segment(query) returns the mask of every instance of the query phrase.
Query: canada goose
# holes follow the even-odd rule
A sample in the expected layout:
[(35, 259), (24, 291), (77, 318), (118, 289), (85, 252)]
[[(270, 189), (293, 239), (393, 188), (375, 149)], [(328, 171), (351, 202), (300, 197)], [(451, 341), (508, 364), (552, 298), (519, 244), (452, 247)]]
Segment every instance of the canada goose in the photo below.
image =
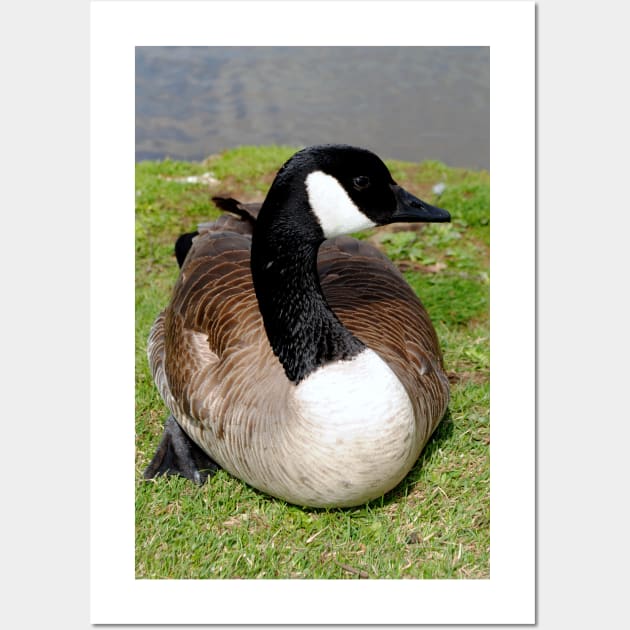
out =
[(394, 488), (407, 474), (447, 409), (449, 391), (438, 340), (427, 312), (392, 262), (369, 243), (342, 235), (394, 222), (449, 222), (450, 213), (423, 202), (396, 184), (384, 163), (372, 152), (344, 145), (323, 145), (304, 148), (287, 161), (277, 174), (262, 205), (240, 203), (232, 199), (216, 199), (219, 206), (239, 216), (223, 215), (215, 222), (199, 226), (198, 232), (182, 237), (178, 252), (183, 265), (169, 305), (156, 319), (149, 336), (148, 355), (153, 378), (171, 414), (155, 456), (145, 472), (145, 478), (171, 472), (201, 483), (217, 465), (265, 493), (305, 507), (346, 507), (364, 503)]

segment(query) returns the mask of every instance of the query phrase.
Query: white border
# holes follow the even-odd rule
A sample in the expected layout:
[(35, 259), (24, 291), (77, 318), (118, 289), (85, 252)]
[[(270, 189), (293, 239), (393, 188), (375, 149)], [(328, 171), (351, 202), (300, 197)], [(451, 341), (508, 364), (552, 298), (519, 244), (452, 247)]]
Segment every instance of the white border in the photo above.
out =
[[(388, 623), (534, 623), (535, 617), (535, 482), (534, 207), (534, 4), (530, 2), (272, 2), (262, 0), (247, 2), (92, 2), (91, 11), (91, 623), (215, 623)], [(228, 581), (135, 580), (134, 573), (134, 157), (134, 48), (138, 45), (271, 45), (490, 45), (491, 51), (492, 292), (491, 296), (492, 344), (491, 579), (477, 581)], [(365, 606), (366, 601), (383, 602), (380, 606)]]

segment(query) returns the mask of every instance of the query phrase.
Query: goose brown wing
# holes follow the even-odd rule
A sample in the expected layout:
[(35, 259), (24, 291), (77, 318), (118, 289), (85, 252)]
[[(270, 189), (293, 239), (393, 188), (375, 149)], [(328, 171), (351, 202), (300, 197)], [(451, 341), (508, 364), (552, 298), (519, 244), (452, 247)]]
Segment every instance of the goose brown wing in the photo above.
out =
[[(206, 406), (212, 392), (231, 392), (228, 396), (249, 383), (248, 374), (265, 369), (266, 364), (275, 359), (268, 344), (253, 287), (250, 270), (251, 222), (223, 214), (217, 221), (199, 226), (199, 235), (195, 237), (173, 292), (170, 304), (156, 321), (151, 333), (149, 345), (149, 358), (156, 383), (161, 383), (160, 390), (165, 401), (180, 422), (185, 414), (189, 421), (201, 425), (212, 422)], [(241, 365), (246, 359), (251, 363), (248, 371)], [(240, 376), (242, 382), (229, 384)]]
[(448, 401), (448, 381), (443, 369), (443, 359), (435, 330), (423, 305), (393, 263), (377, 249), (368, 243), (344, 236), (328, 241), (321, 247), (318, 262), (321, 285), (328, 303), (345, 326), (386, 361), (406, 389), (414, 405), (417, 417), (434, 418), (434, 425), (426, 428), (430, 435), (445, 412)]

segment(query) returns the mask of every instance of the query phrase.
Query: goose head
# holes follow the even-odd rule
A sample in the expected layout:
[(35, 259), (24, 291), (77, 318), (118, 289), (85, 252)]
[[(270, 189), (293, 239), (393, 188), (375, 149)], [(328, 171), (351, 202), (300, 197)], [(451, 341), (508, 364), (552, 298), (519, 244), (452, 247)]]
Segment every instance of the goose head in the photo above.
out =
[(355, 357), (366, 346), (343, 326), (327, 304), (320, 285), (317, 268), (317, 252), (323, 240), (369, 228), (396, 222), (415, 222), (450, 221), (449, 212), (430, 205), (406, 191), (395, 182), (385, 164), (373, 152), (344, 145), (320, 145), (304, 148), (287, 161), (277, 174), (257, 217), (252, 238), (251, 268), (254, 287), (268, 338), (289, 379), (296, 384), (325, 363)]
[(299, 237), (321, 243), (325, 239), (395, 222), (450, 222), (450, 215), (447, 211), (429, 204), (405, 190), (395, 182), (386, 166), (380, 158), (370, 151), (346, 145), (318, 145), (303, 149), (288, 160), (278, 173), (263, 205), (259, 219), (264, 226), (270, 221), (281, 226), (300, 224)]

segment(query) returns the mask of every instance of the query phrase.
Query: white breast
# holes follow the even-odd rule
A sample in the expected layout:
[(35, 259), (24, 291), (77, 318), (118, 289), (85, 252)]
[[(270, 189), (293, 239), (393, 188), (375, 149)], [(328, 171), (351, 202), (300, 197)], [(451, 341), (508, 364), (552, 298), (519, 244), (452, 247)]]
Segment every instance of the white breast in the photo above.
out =
[(372, 350), (367, 349), (351, 360), (332, 363), (318, 369), (298, 385), (295, 391), (296, 416), (298, 425), (292, 433), (292, 456), (305, 474), (304, 487), (292, 489), (297, 494), (303, 493), (302, 497), (294, 496), (290, 500), (316, 505), (356, 505), (382, 495), (400, 482), (412, 466), (418, 454), (417, 433), (412, 406), (407, 393), (387, 364)]

